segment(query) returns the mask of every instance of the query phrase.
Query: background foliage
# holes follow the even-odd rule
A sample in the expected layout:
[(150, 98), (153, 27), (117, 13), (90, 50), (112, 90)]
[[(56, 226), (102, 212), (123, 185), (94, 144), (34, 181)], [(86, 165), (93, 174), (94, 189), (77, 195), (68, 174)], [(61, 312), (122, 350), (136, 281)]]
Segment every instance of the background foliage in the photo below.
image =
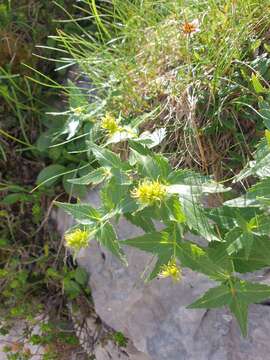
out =
[[(23, 345), (25, 340), (34, 345), (43, 345), (47, 350), (44, 359), (59, 359), (59, 348), (63, 356), (68, 357), (72, 352), (81, 351), (77, 338), (70, 326), (71, 322), (69, 312), (66, 306), (67, 300), (82, 297), (90, 300), (87, 284), (87, 273), (75, 268), (73, 262), (64, 263), (65, 252), (55, 231), (55, 226), (49, 218), (53, 199), (60, 196), (64, 191), (58, 182), (51, 183), (51, 187), (42, 187), (34, 193), (30, 192), (35, 186), (38, 175), (42, 169), (48, 165), (54, 166), (54, 175), (57, 169), (63, 168), (70, 160), (63, 157), (62, 162), (58, 163), (55, 151), (49, 149), (44, 140), (47, 128), (53, 127), (53, 120), (45, 113), (64, 101), (64, 97), (53, 88), (48, 89), (40, 84), (42, 76), (52, 77), (56, 81), (65, 76), (65, 70), (55, 73), (56, 65), (46, 59), (54, 56), (54, 41), (47, 36), (56, 34), (59, 29), (72, 30), (73, 25), (59, 22), (63, 17), (63, 7), (67, 10), (71, 10), (73, 1), (59, 1), (58, 6), (52, 2), (18, 0), (20, 1), (2, 1), (0, 7), (0, 174), (0, 286), (1, 290), (0, 331), (2, 335), (7, 334), (16, 322), (24, 323), (24, 334), (17, 344), (12, 344), (6, 349), (11, 359), (27, 359), (32, 357)], [(33, 335), (32, 331), (37, 323), (41, 326), (41, 335)], [(46, 51), (36, 46), (41, 44), (46, 46)], [(39, 72), (33, 72), (32, 67), (36, 68)]]

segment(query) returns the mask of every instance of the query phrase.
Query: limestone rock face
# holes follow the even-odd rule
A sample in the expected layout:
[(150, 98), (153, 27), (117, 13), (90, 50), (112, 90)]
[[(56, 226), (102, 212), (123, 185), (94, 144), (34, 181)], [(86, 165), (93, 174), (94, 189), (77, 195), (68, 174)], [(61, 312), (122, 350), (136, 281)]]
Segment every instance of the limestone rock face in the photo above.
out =
[[(184, 269), (182, 282), (175, 284), (169, 279), (156, 280), (146, 284), (141, 277), (143, 271), (151, 264), (153, 260), (151, 255), (126, 246), (125, 251), (127, 255), (129, 266), (125, 267), (107, 251), (94, 241), (88, 248), (80, 252), (77, 259), (80, 265), (87, 269), (90, 275), (90, 284), (96, 312), (105, 323), (117, 331), (123, 332), (131, 341), (138, 353), (130, 354), (126, 359), (139, 360), (260, 360), (270, 359), (270, 307), (261, 305), (254, 305), (250, 307), (249, 336), (246, 340), (242, 338), (235, 320), (226, 309), (210, 310), (195, 310), (185, 309), (188, 305), (215, 284), (203, 275)], [(140, 229), (130, 224), (123, 219), (118, 225), (118, 234), (120, 239), (131, 238), (142, 233)], [(89, 193), (88, 201), (93, 205), (99, 205), (98, 190), (94, 190)], [(97, 360), (105, 360), (109, 357), (99, 348)], [(60, 228), (64, 229), (67, 221), (62, 219), (57, 221)], [(119, 359), (112, 352), (111, 359)]]

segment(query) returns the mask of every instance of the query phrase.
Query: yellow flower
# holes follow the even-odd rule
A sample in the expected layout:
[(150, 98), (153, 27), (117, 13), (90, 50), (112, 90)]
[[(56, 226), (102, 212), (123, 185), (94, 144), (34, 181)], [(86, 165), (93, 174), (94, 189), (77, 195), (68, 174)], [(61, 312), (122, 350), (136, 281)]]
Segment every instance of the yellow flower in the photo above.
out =
[(110, 135), (112, 135), (118, 131), (120, 129), (118, 124), (114, 116), (113, 116), (108, 113), (102, 118), (101, 123), (101, 127), (106, 130), (107, 130)]
[(181, 270), (177, 265), (175, 259), (171, 259), (167, 265), (163, 265), (161, 268), (159, 275), (160, 278), (165, 278), (170, 277), (174, 280), (173, 281), (177, 282), (181, 280)]
[(78, 116), (82, 114), (84, 112), (84, 108), (82, 107), (76, 107), (78, 108), (73, 108), (72, 110), (74, 114)]
[(74, 249), (75, 250), (80, 250), (81, 248), (85, 248), (88, 246), (89, 242), (89, 238), (90, 234), (88, 231), (79, 229), (77, 229), (72, 232), (65, 235), (65, 238), (67, 246)]
[(199, 21), (200, 20), (196, 19), (191, 22), (187, 22), (187, 20), (182, 26), (182, 30), (184, 34), (189, 36), (200, 31), (199, 26)]
[(152, 205), (156, 202), (162, 202), (165, 198), (167, 194), (167, 190), (165, 186), (158, 181), (151, 181), (146, 179), (138, 185), (138, 187), (134, 189), (131, 193), (132, 197), (136, 198), (141, 204), (146, 205)]

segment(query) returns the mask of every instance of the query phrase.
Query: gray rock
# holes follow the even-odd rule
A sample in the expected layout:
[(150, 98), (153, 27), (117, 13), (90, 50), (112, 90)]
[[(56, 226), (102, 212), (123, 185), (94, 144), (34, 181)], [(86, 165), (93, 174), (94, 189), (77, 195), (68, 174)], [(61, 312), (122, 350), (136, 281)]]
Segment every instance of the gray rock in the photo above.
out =
[[(143, 280), (141, 275), (145, 268), (150, 267), (153, 261), (152, 256), (136, 249), (126, 247), (125, 250), (128, 258), (129, 266), (125, 267), (106, 250), (93, 240), (88, 248), (80, 252), (77, 259), (80, 265), (86, 268), (90, 275), (90, 284), (96, 312), (106, 324), (116, 330), (124, 333), (131, 341), (139, 353), (133, 356), (131, 360), (138, 360), (145, 354), (145, 360), (262, 360), (270, 358), (270, 343), (268, 339), (270, 327), (270, 308), (262, 305), (254, 305), (250, 307), (249, 335), (247, 339), (242, 338), (236, 321), (226, 309), (210, 310), (195, 310), (185, 309), (188, 305), (215, 284), (203, 275), (184, 269), (182, 282), (175, 284), (169, 279), (156, 280), (146, 284)], [(118, 228), (118, 234), (120, 239), (132, 237), (142, 233), (140, 229), (121, 219)], [(99, 205), (98, 190), (94, 190), (89, 193), (88, 201), (93, 205)], [(70, 220), (65, 216), (63, 221), (58, 219), (59, 228), (63, 231), (66, 225)], [(98, 360), (107, 360), (106, 351), (99, 350)], [(117, 355), (111, 351), (111, 359), (118, 359)]]
[[(14, 357), (14, 354), (18, 352), (24, 353), (31, 354), (31, 360), (42, 360), (45, 352), (43, 346), (38, 345), (34, 345), (28, 342), (26, 338), (23, 336), (28, 326), (27, 322), (22, 321), (20, 322), (14, 322), (13, 326), (7, 335), (0, 335), (0, 360), (6, 360), (11, 359), (12, 353)], [(32, 335), (41, 335), (41, 330), (38, 324), (41, 319), (44, 321), (41, 316), (36, 318), (37, 323), (32, 330)], [(8, 346), (11, 350), (9, 354), (4, 350)]]

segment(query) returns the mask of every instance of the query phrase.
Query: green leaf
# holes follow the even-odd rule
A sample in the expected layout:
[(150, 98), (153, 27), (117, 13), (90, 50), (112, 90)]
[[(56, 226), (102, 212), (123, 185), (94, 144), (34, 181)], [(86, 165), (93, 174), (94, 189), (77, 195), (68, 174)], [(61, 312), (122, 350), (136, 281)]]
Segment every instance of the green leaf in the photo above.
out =
[(235, 177), (234, 182), (239, 181), (241, 181), (246, 178), (252, 175), (260, 177), (261, 179), (265, 178), (270, 177), (270, 150), (268, 145), (266, 139), (263, 139), (259, 145), (257, 150), (254, 155), (254, 160), (249, 162), (247, 166)]
[(91, 184), (96, 185), (104, 181), (108, 174), (107, 173), (105, 168), (104, 167), (100, 167), (100, 168), (94, 170), (85, 175), (80, 178), (74, 179), (70, 179), (67, 181), (73, 184), (86, 185), (87, 185)]
[(75, 281), (68, 278), (65, 278), (63, 282), (64, 288), (64, 290), (67, 295), (70, 299), (74, 299), (80, 295), (81, 291), (80, 285)]
[(238, 280), (235, 286), (236, 292), (238, 299), (242, 301), (247, 304), (257, 303), (267, 299), (268, 298), (270, 298), (270, 286), (263, 284), (258, 283), (254, 283), (242, 280)]
[(237, 224), (236, 219), (236, 210), (227, 206), (224, 206), (216, 208), (208, 210), (207, 211), (207, 216), (212, 220), (220, 227), (224, 229), (230, 229), (234, 228)]
[(193, 309), (198, 308), (205, 308), (207, 309), (221, 307), (230, 304), (232, 300), (232, 296), (229, 288), (228, 285), (221, 284), (220, 286), (209, 289), (201, 298), (196, 301), (187, 307)]
[(191, 242), (187, 241), (183, 242), (177, 244), (176, 251), (176, 255), (181, 262), (182, 266), (190, 268), (194, 271), (202, 273), (207, 275), (211, 278), (217, 280), (222, 280), (226, 279), (226, 275), (227, 271), (218, 264), (214, 263), (210, 258), (206, 250), (196, 244)]
[(257, 283), (252, 283), (245, 281), (237, 279), (232, 279), (229, 281), (227, 281), (219, 286), (208, 290), (202, 297), (189, 306), (189, 308), (208, 308), (214, 308), (222, 306), (227, 305), (229, 306), (231, 311), (235, 316), (240, 326), (242, 332), (245, 337), (247, 333), (247, 326), (248, 304), (254, 303), (262, 301), (270, 297), (270, 287), (266, 285)]
[(116, 168), (126, 170), (130, 169), (129, 168), (129, 166), (127, 162), (123, 162), (118, 155), (107, 149), (103, 148), (100, 147), (92, 143), (90, 145), (90, 149), (93, 153), (96, 158), (102, 166), (107, 167)]
[(233, 261), (232, 257), (228, 255), (227, 248), (227, 243), (218, 241), (214, 241), (210, 243), (206, 250), (210, 260), (218, 266), (226, 270), (228, 274), (232, 274), (235, 270)]
[(266, 285), (257, 283), (253, 283), (241, 280), (236, 280), (235, 283), (231, 289), (233, 299), (230, 305), (230, 309), (235, 316), (240, 326), (242, 332), (245, 337), (247, 334), (247, 324), (248, 304), (260, 302), (270, 297), (270, 287)]
[(236, 222), (237, 220), (239, 226), (234, 228), (227, 233), (225, 239), (227, 246), (227, 251), (229, 255), (235, 254), (244, 249), (245, 256), (247, 260), (248, 259), (252, 250), (253, 246), (261, 236), (265, 235), (269, 235), (270, 231), (270, 227), (268, 219), (263, 215), (259, 216), (256, 216), (249, 220), (242, 218), (242, 222), (239, 222), (239, 218), (236, 217)]
[(143, 216), (143, 210), (142, 212), (133, 214), (126, 213), (124, 215), (128, 221), (129, 221), (136, 226), (142, 228), (145, 232), (150, 233), (155, 232), (155, 227), (151, 218)]
[(270, 198), (270, 178), (267, 178), (259, 182), (250, 188), (248, 192), (248, 198), (255, 199), (258, 197)]
[(68, 82), (69, 86), (68, 88), (69, 92), (69, 98), (70, 114), (61, 131), (60, 134), (67, 134), (67, 140), (71, 139), (80, 129), (85, 119), (90, 119), (91, 115), (90, 107), (86, 97), (80, 89), (70, 81)]
[(51, 186), (59, 181), (62, 175), (66, 172), (66, 168), (64, 166), (56, 164), (54, 164), (48, 166), (42, 170), (41, 171), (38, 176), (36, 182), (38, 185), (42, 184), (47, 187), (51, 187)]
[(106, 248), (110, 251), (118, 258), (124, 263), (127, 264), (124, 253), (121, 248), (117, 239), (117, 236), (113, 227), (109, 222), (108, 222), (101, 224), (96, 234), (97, 238), (98, 241)]
[(264, 125), (265, 123), (266, 128), (270, 130), (270, 106), (268, 101), (262, 100), (259, 103), (259, 112), (263, 119)]
[(79, 198), (84, 198), (87, 194), (87, 190), (85, 186), (84, 185), (72, 184), (68, 181), (72, 178), (73, 180), (73, 174), (71, 173), (67, 173), (69, 174), (64, 175), (62, 180), (64, 189), (65, 189), (66, 193), (70, 195), (71, 196)]
[(210, 222), (205, 213), (203, 208), (197, 203), (193, 199), (189, 199), (180, 197), (181, 201), (182, 208), (184, 212), (186, 219), (187, 224), (189, 228), (205, 238), (206, 240), (211, 241), (215, 240), (218, 241), (220, 240), (214, 232), (213, 230), (213, 226)]
[(149, 252), (157, 256), (157, 260), (155, 265), (148, 277), (147, 280), (151, 280), (155, 278), (158, 274), (162, 266), (168, 263), (171, 258), (175, 255), (176, 244), (180, 241), (180, 239), (176, 240), (175, 234), (172, 228), (168, 228), (160, 232), (154, 232), (130, 239), (125, 240), (121, 241), (121, 244), (131, 246), (139, 249), (143, 251)]
[(33, 200), (32, 196), (24, 193), (13, 193), (15, 194), (10, 194), (4, 197), (0, 202), (1, 204), (6, 205), (12, 205), (18, 202), (24, 202), (31, 201)]
[(183, 169), (182, 169), (171, 172), (168, 177), (168, 182), (171, 184), (176, 184), (195, 185), (199, 186), (205, 183), (209, 183), (211, 179), (210, 178), (209, 176), (205, 176), (198, 174), (195, 172), (191, 170)]
[(235, 207), (239, 207), (243, 208), (250, 207), (260, 207), (260, 200), (261, 198), (270, 200), (270, 178), (266, 178), (251, 187), (245, 195), (235, 199), (228, 201), (224, 203), (226, 206)]
[(127, 245), (140, 249), (140, 250), (152, 253), (157, 254), (163, 253), (166, 249), (167, 248), (169, 248), (172, 253), (173, 249), (173, 241), (170, 239), (168, 231), (164, 230), (160, 232), (154, 232), (142, 235), (131, 239), (123, 240), (122, 239), (121, 244), (126, 245)]
[(239, 228), (235, 228), (230, 231), (226, 236), (225, 241), (226, 241), (228, 245), (227, 250), (228, 254), (231, 255), (236, 253), (243, 249), (244, 250), (246, 259), (248, 259), (250, 254), (251, 250), (254, 240), (254, 235), (251, 233), (247, 231), (243, 231)]
[(134, 199), (128, 195), (123, 199), (116, 205), (115, 210), (116, 214), (122, 215), (127, 213), (131, 213), (135, 212), (138, 208), (138, 206)]
[(255, 73), (253, 73), (251, 79), (253, 87), (256, 93), (263, 93), (267, 92), (267, 91), (261, 83), (258, 77)]
[(41, 133), (41, 134), (38, 138), (36, 142), (36, 148), (37, 146), (38, 151), (42, 152), (46, 152), (52, 143), (52, 136), (49, 131)]
[(179, 197), (173, 197), (169, 198), (165, 203), (169, 210), (168, 216), (170, 220), (171, 221), (175, 221), (178, 223), (182, 223), (186, 221), (186, 217), (181, 204), (178, 198)]
[(67, 203), (55, 202), (56, 205), (61, 208), (69, 214), (72, 215), (77, 222), (84, 225), (94, 225), (101, 221), (101, 216), (99, 212), (89, 204), (71, 204)]
[(245, 251), (243, 250), (231, 256), (234, 264), (234, 268), (236, 272), (243, 273), (252, 272), (270, 266), (270, 241), (269, 237), (264, 236), (262, 237), (257, 237), (255, 242), (254, 242), (250, 252), (248, 260), (245, 255)]
[(212, 181), (210, 177), (204, 176), (199, 175), (192, 171), (188, 170), (178, 170), (171, 173), (168, 177), (168, 182), (173, 185), (168, 185), (168, 189), (170, 193), (181, 194), (181, 197), (193, 198), (194, 199), (199, 196), (203, 194), (207, 194), (223, 192), (231, 190), (228, 188), (224, 188), (224, 186), (216, 182)]
[(230, 309), (232, 313), (233, 313), (239, 324), (243, 336), (247, 336), (247, 330), (248, 310), (248, 305), (240, 301), (239, 302), (237, 298), (234, 298), (231, 303), (230, 305)]
[(171, 170), (171, 168), (167, 159), (161, 155), (144, 156), (137, 153), (135, 153), (135, 157), (137, 160), (138, 171), (139, 173), (142, 177), (146, 177), (153, 180), (157, 180), (166, 181)]
[(256, 198), (249, 197), (248, 194), (246, 194), (244, 195), (239, 197), (225, 202), (224, 203), (225, 206), (235, 208), (240, 208), (255, 207), (259, 207), (259, 204)]
[(138, 141), (133, 140), (129, 140), (129, 145), (132, 150), (134, 150), (141, 155), (148, 156), (148, 155), (151, 156), (153, 155), (153, 153), (152, 151), (148, 149), (149, 148), (143, 145)]
[(119, 185), (123, 186), (126, 185), (130, 185), (132, 184), (132, 180), (128, 173), (129, 172), (123, 171), (120, 169), (111, 169), (111, 173), (114, 178), (116, 183)]
[(84, 268), (78, 267), (75, 271), (74, 277), (77, 283), (81, 285), (82, 286), (86, 286), (87, 284), (88, 278), (89, 276), (87, 272)]
[(71, 109), (76, 109), (88, 104), (87, 99), (80, 89), (70, 80), (68, 80), (69, 99), (69, 105)]
[(173, 222), (180, 224), (185, 222), (186, 221), (186, 217), (184, 212), (183, 211), (181, 204), (177, 196), (173, 196), (168, 198), (158, 206), (153, 206), (152, 209), (152, 217), (159, 219), (157, 220), (162, 220), (162, 222), (166, 225), (170, 226)]
[(103, 207), (107, 212), (111, 212), (113, 210), (117, 209), (118, 206), (119, 208), (119, 204), (123, 202), (125, 198), (126, 199), (129, 198), (129, 187), (127, 186), (121, 186), (117, 183), (117, 179), (114, 177), (112, 177), (109, 182), (104, 185), (100, 192)]
[(269, 215), (259, 215), (254, 217), (249, 221), (248, 225), (253, 234), (261, 236), (261, 235), (265, 235), (269, 236), (270, 234), (270, 226)]
[(157, 260), (152, 270), (145, 280), (150, 281), (154, 279), (158, 276), (163, 265), (167, 265), (171, 259), (172, 255), (170, 249), (166, 249), (164, 252), (157, 257)]
[(202, 185), (191, 185), (179, 184), (169, 185), (168, 188), (168, 192), (174, 194), (181, 194), (182, 197), (186, 196), (188, 197), (192, 197), (199, 196), (203, 194), (208, 194), (215, 193), (226, 192), (230, 190), (230, 188), (223, 188), (225, 187), (216, 183), (206, 183)]

